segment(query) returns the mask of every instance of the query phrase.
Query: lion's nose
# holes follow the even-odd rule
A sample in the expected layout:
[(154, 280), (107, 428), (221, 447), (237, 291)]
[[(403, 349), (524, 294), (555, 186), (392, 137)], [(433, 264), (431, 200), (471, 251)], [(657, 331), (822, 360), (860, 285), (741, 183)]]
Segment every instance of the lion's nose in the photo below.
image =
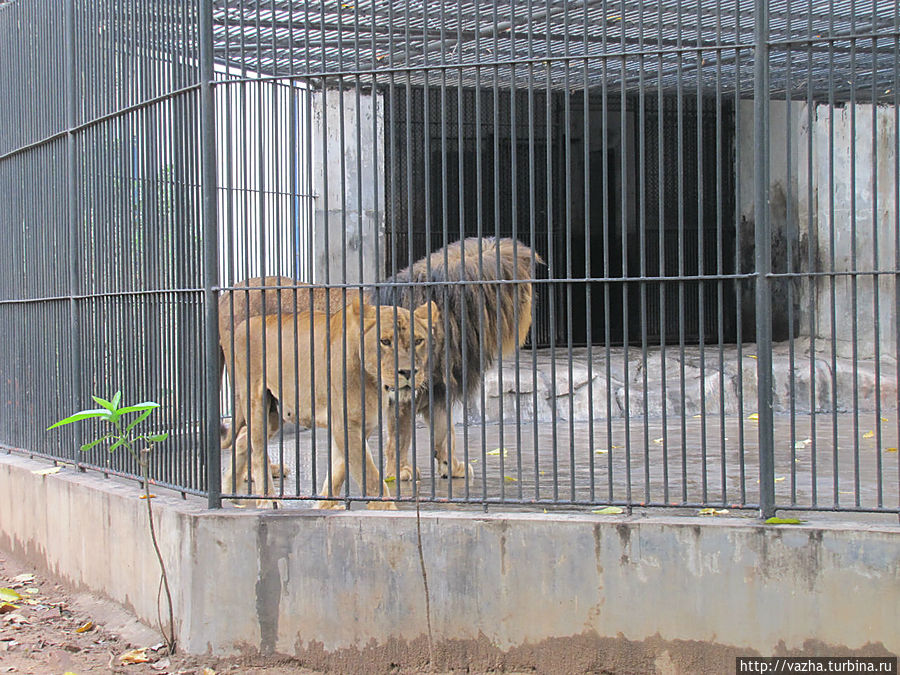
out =
[(408, 370), (398, 370), (398, 375), (402, 378), (406, 378), (404, 379), (409, 380), (411, 375), (411, 371), (407, 369)]

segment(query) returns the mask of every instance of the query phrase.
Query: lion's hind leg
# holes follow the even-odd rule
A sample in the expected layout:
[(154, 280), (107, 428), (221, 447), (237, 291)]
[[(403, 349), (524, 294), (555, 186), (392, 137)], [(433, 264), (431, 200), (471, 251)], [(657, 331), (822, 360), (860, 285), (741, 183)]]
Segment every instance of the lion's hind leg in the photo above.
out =
[(343, 456), (343, 452), (338, 452), (336, 448), (332, 446), (332, 458), (329, 470), (320, 492), (320, 500), (316, 502), (314, 508), (325, 509), (340, 509), (344, 508), (343, 504), (341, 500), (340, 491), (346, 477), (346, 466)]

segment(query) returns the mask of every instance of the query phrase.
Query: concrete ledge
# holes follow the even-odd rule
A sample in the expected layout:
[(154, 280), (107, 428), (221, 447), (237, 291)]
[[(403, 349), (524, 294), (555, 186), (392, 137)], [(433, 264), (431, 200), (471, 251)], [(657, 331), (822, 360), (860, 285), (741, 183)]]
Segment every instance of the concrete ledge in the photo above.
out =
[[(733, 671), (735, 655), (883, 655), (900, 653), (900, 528), (893, 526), (765, 526), (744, 519), (638, 518), (548, 514), (485, 515), (442, 511), (421, 514), (422, 538), (429, 585), (436, 661), (441, 668), (534, 668), (540, 672), (582, 671), (719, 673)], [(413, 513), (224, 510), (208, 512), (199, 499), (160, 495), (153, 504), (174, 590), (179, 644), (190, 652), (221, 654), (244, 650), (295, 655), (310, 667), (370, 672), (423, 664), (428, 657), (427, 624)], [(159, 575), (146, 530), (146, 511), (136, 486), (65, 468), (53, 476), (32, 473), (48, 463), (0, 454), (0, 547), (77, 587), (92, 589), (128, 607), (149, 624), (155, 621)]]

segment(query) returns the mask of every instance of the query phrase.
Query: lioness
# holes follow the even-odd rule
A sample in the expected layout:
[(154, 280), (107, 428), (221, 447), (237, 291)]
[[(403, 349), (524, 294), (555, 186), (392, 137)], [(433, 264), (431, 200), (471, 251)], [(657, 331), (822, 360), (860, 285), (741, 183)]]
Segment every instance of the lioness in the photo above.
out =
[[(218, 306), (220, 353), (220, 373), (219, 378), (221, 383), (223, 370), (227, 369), (229, 378), (233, 380), (232, 365), (235, 358), (245, 358), (239, 353), (235, 355), (232, 350), (232, 331), (249, 317), (263, 315), (286, 317), (305, 310), (330, 311), (334, 312), (343, 308), (350, 297), (339, 289), (312, 288), (308, 285), (283, 276), (251, 278), (234, 284), (234, 290), (225, 290), (219, 295)], [(242, 412), (239, 407), (234, 413), (230, 428), (223, 426), (221, 433), (221, 446), (223, 450), (229, 448), (244, 426)], [(279, 426), (278, 412), (272, 408), (267, 429), (273, 434)], [(273, 477), (280, 475), (281, 467), (272, 466)]]
[[(440, 327), (438, 306), (433, 302), (421, 305), (412, 312), (404, 308), (374, 307), (355, 298), (349, 306), (330, 315), (316, 311), (284, 316), (251, 317), (234, 332), (235, 353), (249, 356), (235, 361), (235, 400), (248, 424), (234, 441), (236, 471), (244, 475), (249, 453), (252, 475), (266, 496), (273, 495), (271, 481), (267, 479), (267, 416), (271, 409), (268, 391), (280, 404), (280, 417), (305, 426), (329, 426), (329, 415), (333, 439), (332, 464), (319, 496), (337, 498), (346, 474), (345, 441), (351, 443), (347, 451), (350, 473), (367, 497), (389, 493), (367, 447), (366, 440), (379, 423), (379, 405), (410, 403), (414, 390), (424, 390), (429, 369), (429, 338), (433, 352)], [(396, 509), (391, 501), (371, 501), (368, 508)], [(322, 500), (316, 505), (322, 508), (339, 508), (338, 502)], [(232, 482), (230, 464), (222, 480), (226, 490)]]

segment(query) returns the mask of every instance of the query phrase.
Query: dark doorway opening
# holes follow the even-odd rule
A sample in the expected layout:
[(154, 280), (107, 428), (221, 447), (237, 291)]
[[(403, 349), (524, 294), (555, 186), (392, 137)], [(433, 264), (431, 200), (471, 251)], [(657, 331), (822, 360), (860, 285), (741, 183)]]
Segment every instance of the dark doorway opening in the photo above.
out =
[(537, 285), (536, 319), (531, 338), (535, 346), (714, 341), (733, 342), (736, 335), (735, 303), (722, 301), (734, 293), (734, 281), (714, 278), (734, 273), (734, 104), (712, 98), (653, 96), (620, 98), (555, 94), (521, 91), (515, 93), (438, 87), (426, 90), (399, 86), (386, 90), (386, 274), (390, 274), (448, 242), (469, 236), (513, 236), (536, 250), (549, 264), (537, 274), (552, 281)]

